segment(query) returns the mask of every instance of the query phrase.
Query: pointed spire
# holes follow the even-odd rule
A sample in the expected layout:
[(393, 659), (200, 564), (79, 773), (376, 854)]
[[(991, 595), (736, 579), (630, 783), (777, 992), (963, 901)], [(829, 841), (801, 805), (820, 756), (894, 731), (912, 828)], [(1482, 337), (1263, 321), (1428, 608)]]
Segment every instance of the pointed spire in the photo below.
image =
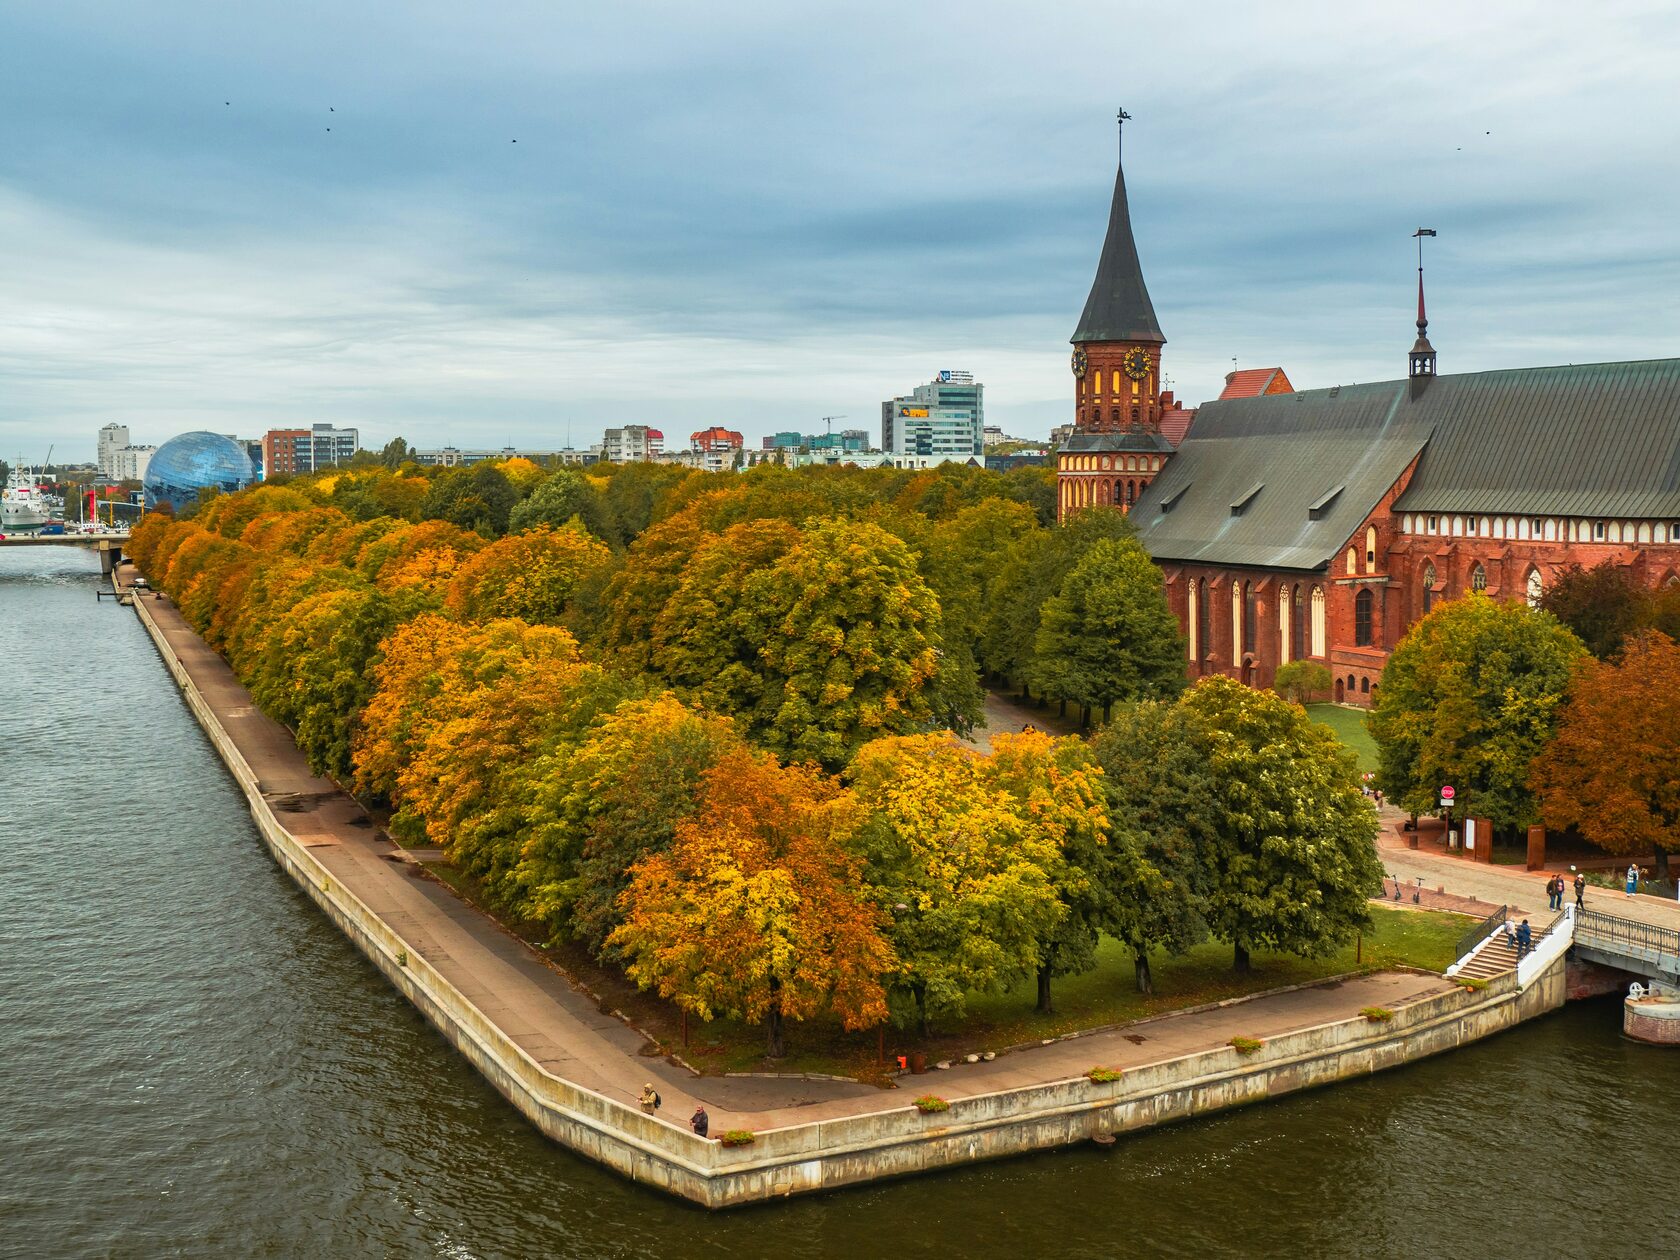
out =
[(1422, 264), (1422, 238), (1426, 236), (1432, 237), (1436, 235), (1435, 230), (1419, 228), (1414, 235), (1418, 240), (1419, 260), (1418, 273), (1417, 338), (1409, 354), (1409, 376), (1415, 380), (1432, 377), (1436, 374), (1436, 353), (1428, 339)]
[[(1143, 278), (1131, 226), (1122, 164), (1118, 164), (1107, 234), (1092, 287), (1071, 342), (1076, 343), (1118, 342), (1123, 341), (1165, 343)], [(1119, 121), (1123, 124), (1126, 116), (1122, 110)]]

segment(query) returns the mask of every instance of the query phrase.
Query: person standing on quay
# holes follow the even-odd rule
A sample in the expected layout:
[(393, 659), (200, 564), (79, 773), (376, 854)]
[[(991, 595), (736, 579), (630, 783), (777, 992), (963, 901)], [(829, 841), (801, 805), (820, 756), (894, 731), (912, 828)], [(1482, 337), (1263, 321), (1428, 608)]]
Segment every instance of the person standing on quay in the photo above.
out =
[(1584, 873), (1577, 872), (1573, 882), (1575, 905), (1578, 910), (1584, 910), (1584, 891), (1586, 884)]
[(1639, 870), (1636, 864), (1630, 864), (1626, 874), (1626, 896), (1630, 898), (1634, 896), (1637, 889)]
[(702, 1103), (698, 1104), (690, 1122), (693, 1133), (702, 1138), (707, 1138), (709, 1131), (709, 1117)]

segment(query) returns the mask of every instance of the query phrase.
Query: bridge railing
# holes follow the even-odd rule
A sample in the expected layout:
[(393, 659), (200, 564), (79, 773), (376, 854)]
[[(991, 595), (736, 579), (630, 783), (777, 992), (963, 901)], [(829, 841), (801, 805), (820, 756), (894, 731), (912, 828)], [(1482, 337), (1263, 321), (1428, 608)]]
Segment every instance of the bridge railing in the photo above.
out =
[(1577, 917), (1577, 936), (1597, 947), (1643, 956), (1662, 955), (1680, 957), (1680, 930), (1673, 929), (1590, 910), (1582, 910)]

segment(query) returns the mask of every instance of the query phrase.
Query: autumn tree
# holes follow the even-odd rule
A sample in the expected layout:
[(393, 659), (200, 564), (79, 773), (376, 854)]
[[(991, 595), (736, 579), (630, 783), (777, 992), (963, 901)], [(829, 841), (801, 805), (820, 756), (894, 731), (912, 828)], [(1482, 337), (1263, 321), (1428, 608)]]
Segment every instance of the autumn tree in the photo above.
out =
[(652, 629), (652, 657), (661, 673), (673, 684), (705, 706), (726, 713), (751, 714), (763, 700), (767, 674), (763, 657), (781, 602), (767, 596), (767, 584), (759, 579), (800, 543), (802, 536), (797, 527), (781, 520), (754, 520), (731, 526), (701, 546), (683, 568), (677, 588), (659, 612)]
[(1233, 944), (1235, 970), (1248, 972), (1250, 951), (1259, 946), (1312, 957), (1324, 955), (1369, 924), (1367, 901), (1380, 887), (1382, 872), (1375, 850), (1376, 814), (1362, 793), (1355, 757), (1328, 728), (1309, 719), (1300, 707), (1220, 675), (1202, 680), (1179, 701), (1185, 720), (1200, 727), (1194, 736), (1216, 789), (1209, 810), (1203, 859), (1208, 865), (1208, 892), (1204, 913), (1212, 934)]
[(875, 736), (913, 731), (925, 727), (934, 712), (925, 690), (938, 673), (942, 646), (940, 609), (904, 544), (876, 525), (832, 519), (811, 524), (794, 550), (754, 579), (753, 598), (764, 611), (769, 630), (760, 655), (765, 669), (764, 694), (752, 721), (753, 737), (786, 756), (814, 759), (834, 769), (844, 765), (854, 750)]
[(498, 537), (507, 531), (511, 512), (519, 496), (509, 478), (494, 463), (484, 462), (469, 468), (446, 469), (435, 476), (422, 509), (422, 518), (430, 520), (442, 520), (490, 538)]
[(1103, 927), (1132, 953), (1136, 988), (1140, 993), (1154, 993), (1150, 951), (1180, 954), (1207, 938), (1212, 864), (1222, 821), (1217, 804), (1221, 788), (1209, 771), (1205, 723), (1187, 705), (1148, 701), (1118, 706), (1112, 719), (1091, 742), (1091, 753), (1102, 769), (1111, 825), (1104, 879)]
[(1539, 606), (1572, 630), (1589, 652), (1603, 660), (1619, 652), (1624, 641), (1649, 623), (1651, 608), (1651, 593), (1626, 567), (1611, 558), (1589, 569), (1573, 563), (1562, 568), (1544, 588)]
[(981, 667), (997, 675), (1030, 685), (1044, 604), (1059, 592), (1065, 579), (1090, 547), (1105, 539), (1135, 539), (1135, 528), (1124, 514), (1109, 508), (1094, 508), (1075, 513), (1054, 529), (1029, 531), (1019, 536), (1004, 555), (981, 634), (979, 652)]
[(1136, 539), (1102, 539), (1091, 546), (1068, 573), (1060, 587), (1043, 605), (1029, 674), (1048, 698), (1078, 703), (1086, 715), (1099, 708), (1105, 721), (1113, 702), (1175, 696), (1185, 685), (1185, 648), (1176, 620), (1167, 604), (1160, 573)]
[(558, 529), (576, 519), (591, 533), (599, 537), (605, 535), (606, 528), (599, 495), (589, 480), (576, 469), (566, 468), (553, 473), (513, 509), (510, 515), (510, 530), (522, 531), (542, 526)]
[(1279, 666), (1274, 675), (1273, 689), (1293, 702), (1304, 705), (1311, 702), (1313, 697), (1328, 695), (1333, 685), (1333, 679), (1329, 668), (1319, 662), (1299, 658)]
[(530, 914), (601, 955), (609, 937), (622, 921), (621, 897), (635, 862), (669, 849), (679, 821), (693, 812), (705, 775), (726, 755), (744, 744), (731, 722), (693, 710), (668, 693), (618, 704), (575, 739), (554, 744), (530, 759), (528, 778), (533, 781), (533, 811), (517, 873)]
[(576, 642), (567, 630), (506, 619), (468, 626), (438, 614), (423, 614), (396, 627), (371, 670), (374, 691), (354, 747), (353, 762), (357, 789), (388, 801), (398, 798), (400, 777), (416, 756), (432, 728), (472, 693), (510, 672), (541, 672), (571, 665), (580, 659)]
[(1441, 784), (1454, 785), (1460, 807), (1504, 830), (1525, 827), (1536, 818), (1536, 804), (1528, 783), (1531, 763), (1552, 734), (1577, 661), (1585, 651), (1577, 637), (1549, 613), (1473, 594), (1444, 602), (1413, 625), (1389, 657), (1368, 724), (1379, 748), (1378, 783), (1391, 801), (1417, 814), (1434, 809)]
[(637, 861), (623, 896), (624, 920), (609, 940), (624, 956), (630, 977), (706, 1020), (721, 1015), (766, 1024), (768, 1057), (785, 1056), (784, 1019), (804, 1020), (832, 1011), (849, 1030), (883, 1022), (888, 1013), (881, 978), (893, 969), (893, 955), (880, 930), (885, 918), (879, 908), (855, 896), (860, 864), (848, 845), (856, 810), (848, 795), (812, 767), (781, 767), (768, 755), (741, 750), (729, 753), (705, 775), (695, 816), (678, 823), (672, 846)]
[(925, 1036), (931, 1018), (962, 1016), (969, 991), (996, 992), (1039, 971), (1042, 943), (1052, 938), (1066, 912), (1055, 880), (1063, 857), (1042, 828), (1028, 824), (1015, 797), (989, 780), (979, 753), (939, 734), (884, 738), (863, 746), (847, 771), (864, 818), (856, 842), (866, 861), (863, 876), (867, 896), (890, 922), (886, 932), (899, 962), (890, 991), (899, 1023), (912, 1016)]
[(1665, 635), (1647, 631), (1627, 641), (1618, 659), (1581, 661), (1555, 734), (1533, 761), (1532, 780), (1547, 827), (1577, 829), (1589, 842), (1611, 854), (1629, 856), (1651, 851), (1659, 880), (1668, 878), (1668, 852), (1680, 847), (1680, 646)]
[(1038, 941), (1037, 1009), (1044, 1014), (1052, 1011), (1052, 979), (1087, 972), (1095, 966), (1098, 932), (1108, 906), (1105, 885), (1110, 856), (1108, 849), (1109, 819), (1102, 772), (1083, 741), (1073, 737), (1057, 739), (1036, 731), (993, 736), (991, 754), (980, 763), (982, 781), (1009, 794), (1024, 825), (1054, 847), (1059, 857), (1051, 873), (1062, 913), (1055, 927)]
[(610, 562), (610, 551), (580, 527), (539, 528), (501, 538), (465, 561), (451, 580), (444, 597), (445, 610), (467, 621), (514, 617), (533, 622), (558, 622), (563, 618), (576, 592), (591, 573)]

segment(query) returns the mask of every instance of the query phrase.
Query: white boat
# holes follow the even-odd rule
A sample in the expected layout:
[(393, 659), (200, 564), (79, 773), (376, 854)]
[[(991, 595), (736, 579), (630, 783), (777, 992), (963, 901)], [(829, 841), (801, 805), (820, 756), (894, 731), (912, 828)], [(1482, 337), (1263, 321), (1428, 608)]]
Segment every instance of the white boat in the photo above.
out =
[(12, 467), (5, 488), (0, 491), (0, 534), (9, 530), (37, 528), (48, 523), (50, 510), (47, 494), (39, 484), (36, 472), (19, 464)]

